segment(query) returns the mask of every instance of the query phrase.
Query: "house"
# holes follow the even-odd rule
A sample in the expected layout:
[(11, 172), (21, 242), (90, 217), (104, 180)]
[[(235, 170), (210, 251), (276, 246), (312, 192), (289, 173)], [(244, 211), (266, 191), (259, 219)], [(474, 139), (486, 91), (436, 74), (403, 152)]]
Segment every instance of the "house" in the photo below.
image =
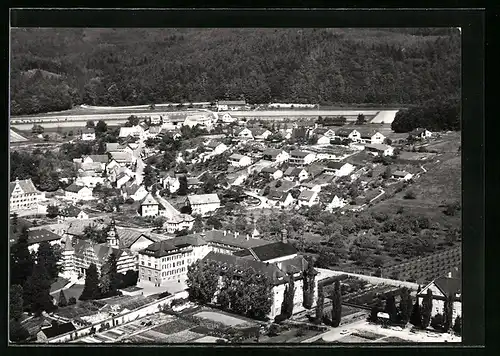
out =
[(335, 195), (331, 202), (326, 206), (325, 210), (328, 212), (332, 212), (337, 209), (344, 207), (347, 204), (344, 199), (340, 198), (336, 195)]
[(127, 172), (120, 172), (116, 177), (116, 187), (119, 189), (125, 184), (131, 180), (132, 178), (132, 176)]
[(178, 177), (174, 176), (175, 177), (167, 176), (166, 176), (159, 180), (162, 184), (164, 189), (169, 189), (170, 193), (175, 193), (180, 187), (180, 183), (178, 179)]
[(68, 199), (74, 201), (72, 202), (92, 200), (93, 198), (92, 191), (94, 191), (90, 188), (85, 186), (79, 186), (75, 184), (72, 184), (66, 188), (65, 191), (65, 197)]
[(49, 339), (54, 338), (59, 336), (76, 330), (76, 329), (72, 322), (59, 323), (55, 320), (52, 325), (49, 327), (42, 328), (36, 335), (37, 339), (37, 342), (48, 342)]
[(355, 167), (355, 166), (349, 163), (343, 162), (329, 162), (328, 167), (334, 171), (334, 175), (338, 177), (348, 176), (349, 175), (354, 171)]
[(231, 111), (244, 109), (248, 106), (247, 105), (245, 100), (222, 100), (216, 102), (217, 111), (224, 111), (231, 110)]
[(137, 126), (127, 127), (122, 127), (120, 128), (119, 137), (122, 138), (126, 138), (130, 136), (137, 138), (142, 137), (144, 136), (145, 132), (144, 128), (139, 125), (135, 125)]
[(121, 152), (111, 152), (111, 160), (113, 160), (121, 166), (130, 165), (134, 163), (135, 163), (136, 159), (133, 154), (132, 152), (128, 152), (125, 151)]
[(307, 189), (302, 191), (297, 199), (298, 208), (299, 207), (305, 206), (310, 207), (318, 203), (318, 191), (312, 190), (307, 190)]
[(235, 135), (238, 139), (242, 139), (253, 140), (254, 138), (251, 130), (247, 128), (241, 128), (235, 131)]
[[(43, 242), (47, 242), (53, 246), (57, 244), (60, 244), (63, 237), (60, 235), (48, 230), (44, 228), (32, 228), (28, 230), (28, 250), (33, 253), (38, 252), (39, 244)], [(18, 241), (14, 238), (11, 238), (8, 243), (12, 244)]]
[(286, 151), (278, 149), (267, 149), (263, 151), (262, 156), (263, 154), (263, 159), (271, 161), (279, 164), (280, 163), (288, 161), (288, 160), (290, 156)]
[(330, 143), (332, 138), (328, 136), (323, 136), (323, 135), (318, 137), (316, 144), (321, 145), (329, 145)]
[(375, 155), (387, 156), (391, 156), (394, 155), (394, 148), (390, 146), (383, 144), (366, 144), (364, 149)]
[(349, 129), (341, 128), (335, 132), (335, 138), (341, 139), (342, 140), (349, 139), (352, 141), (357, 142), (361, 140), (361, 136), (360, 132), (354, 129)]
[(265, 167), (260, 171), (260, 175), (265, 176), (271, 177), (274, 180), (281, 179), (279, 178), (283, 177), (283, 171), (273, 167)]
[(123, 144), (117, 143), (106, 143), (106, 153), (117, 152), (123, 152), (127, 150), (128, 146)]
[(316, 158), (316, 157), (315, 153), (308, 152), (304, 151), (294, 150), (290, 152), (290, 154), (289, 163), (295, 165), (307, 165), (313, 162)]
[(318, 127), (313, 130), (312, 129), (312, 134), (318, 136), (322, 136), (330, 138), (330, 139), (335, 137), (335, 131), (329, 128), (325, 127)]
[(298, 180), (299, 182), (305, 180), (309, 178), (309, 176), (308, 172), (304, 169), (293, 167), (289, 167), (284, 173), (284, 179), (292, 181), (294, 181)]
[(103, 169), (102, 164), (98, 162), (92, 162), (90, 163), (82, 163), (80, 164), (78, 169), (78, 173), (86, 173), (90, 175), (95, 175), (101, 173), (102, 173)]
[(16, 179), (14, 182), (10, 182), (9, 187), (9, 193), (10, 213), (19, 212), (38, 208), (38, 203), (44, 199), (44, 193), (37, 190), (33, 183), (31, 179), (23, 180)]
[(145, 136), (148, 138), (154, 138), (158, 136), (161, 132), (162, 131), (162, 127), (160, 126), (150, 126), (146, 132), (145, 131)]
[(362, 143), (377, 144), (382, 144), (386, 137), (379, 132), (374, 130), (360, 130), (360, 142)]
[(225, 113), (221, 115), (219, 115), (219, 120), (220, 120), (224, 123), (231, 123), (236, 121), (236, 119), (232, 117), (229, 113)]
[(130, 198), (134, 200), (135, 201), (139, 201), (145, 198), (145, 197), (148, 193), (144, 185), (140, 185), (135, 182), (127, 181), (129, 182), (127, 182), (121, 186), (122, 196), (125, 199)]
[(249, 157), (244, 155), (238, 154), (233, 154), (227, 158), (230, 164), (234, 167), (245, 167), (251, 165), (252, 161), (253, 160)]
[(219, 198), (217, 194), (202, 194), (200, 195), (191, 195), (187, 197), (185, 202), (186, 206), (190, 207), (193, 214), (198, 214), (204, 216), (208, 215), (209, 213), (214, 211), (221, 207)]
[(197, 189), (201, 187), (203, 183), (204, 182), (200, 181), (197, 177), (190, 177), (186, 178), (188, 189)]
[(405, 171), (394, 171), (391, 178), (392, 178), (400, 180), (406, 180), (404, 181), (410, 180), (413, 176), (413, 175)]
[[(243, 271), (249, 268), (253, 269), (259, 275), (264, 275), (268, 277), (271, 282), (272, 288), (271, 292), (272, 300), (271, 310), (267, 317), (272, 319), (281, 313), (281, 309), (285, 295), (285, 289), (290, 277), (294, 279), (294, 299), (293, 313), (299, 313), (304, 311), (303, 300), (303, 275), (309, 268), (308, 263), (303, 256), (298, 255), (296, 250), (289, 243), (278, 242), (252, 248), (230, 255), (214, 252), (213, 251), (206, 255), (202, 261), (209, 263), (215, 262), (220, 269), (220, 273), (229, 266), (235, 267), (236, 271)], [(320, 278), (316, 275), (320, 273), (314, 269), (312, 271), (316, 276), (312, 292), (312, 306), (316, 305), (317, 295), (317, 282)], [(217, 299), (218, 291), (215, 292), (213, 301)]]
[(86, 128), (82, 130), (81, 133), (80, 139), (83, 141), (92, 141), (96, 139), (95, 131), (94, 128)]
[(444, 315), (445, 301), (450, 299), (453, 303), (452, 312), (453, 318), (452, 316), (453, 322), (457, 316), (462, 316), (461, 289), (462, 289), (461, 282), (461, 266), (453, 268), (449, 273), (434, 280), (427, 285), (417, 294), (418, 302), (421, 306), (424, 297), (426, 296), (429, 289), (432, 293), (432, 308), (431, 315), (432, 317), (438, 314)]
[(73, 205), (71, 205), (65, 208), (60, 208), (58, 216), (58, 223), (62, 223), (67, 220), (70, 219), (86, 220), (89, 219), (89, 215), (83, 210)]
[(271, 134), (272, 136), (272, 132), (264, 128), (252, 128), (251, 130), (253, 138), (256, 140), (262, 141), (267, 139)]
[(215, 140), (210, 140), (204, 147), (214, 155), (219, 155), (225, 152), (228, 148), (224, 143), (219, 142)]
[(185, 119), (183, 123), (183, 126), (188, 126), (191, 128), (198, 125), (204, 128), (210, 129), (213, 125), (213, 118), (210, 116), (206, 114), (199, 114), (195, 115), (188, 115)]
[(109, 158), (107, 154), (103, 155), (89, 155), (85, 156), (82, 158), (82, 162), (83, 164), (88, 163), (99, 163), (101, 167), (101, 171), (104, 170), (109, 160)]
[(159, 213), (159, 209), (160, 205), (157, 200), (153, 197), (151, 193), (148, 193), (143, 199), (140, 204), (139, 209), (139, 214), (143, 217), (153, 216), (157, 216)]
[(312, 164), (305, 168), (306, 172), (307, 171), (309, 180), (310, 179), (313, 179), (321, 175), (327, 169), (323, 166), (318, 164)]
[(174, 233), (177, 231), (186, 230), (190, 230), (193, 226), (195, 218), (188, 214), (182, 214), (176, 209), (165, 199), (158, 195), (157, 195), (156, 199), (160, 205), (159, 215), (165, 218), (165, 222), (163, 226), (168, 233)]
[(287, 208), (294, 204), (295, 200), (291, 194), (292, 193), (281, 191), (282, 190), (271, 189), (267, 197), (267, 201), (270, 206), (274, 207), (283, 208)]
[(426, 129), (422, 128), (417, 128), (410, 132), (408, 138), (419, 139), (423, 139), (430, 138), (432, 135), (432, 133)]

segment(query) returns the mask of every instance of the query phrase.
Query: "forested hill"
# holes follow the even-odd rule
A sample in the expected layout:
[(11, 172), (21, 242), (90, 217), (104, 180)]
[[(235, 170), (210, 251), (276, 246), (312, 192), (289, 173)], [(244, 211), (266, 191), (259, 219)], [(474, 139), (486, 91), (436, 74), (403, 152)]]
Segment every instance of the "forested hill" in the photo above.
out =
[(460, 97), (460, 34), (458, 30), (444, 29), (114, 29), (13, 29), (11, 33), (11, 111), (13, 115), (63, 110), (77, 104), (102, 105), (132, 105), (156, 103), (210, 101), (223, 98), (234, 99), (244, 96), (250, 103), (284, 102), (309, 102), (325, 104), (421, 104), (431, 100), (443, 100)]

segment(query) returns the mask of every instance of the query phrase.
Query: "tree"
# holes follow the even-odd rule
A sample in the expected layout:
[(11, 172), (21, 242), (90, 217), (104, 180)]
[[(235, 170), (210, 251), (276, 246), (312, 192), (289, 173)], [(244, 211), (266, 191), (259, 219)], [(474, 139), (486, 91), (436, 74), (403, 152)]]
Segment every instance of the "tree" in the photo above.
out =
[(457, 316), (453, 325), (453, 330), (457, 335), (461, 335), (461, 326), (462, 322), (461, 321), (461, 317), (459, 316)]
[(44, 132), (44, 128), (40, 125), (36, 124), (34, 124), (31, 131), (34, 134), (42, 134)]
[(281, 314), (289, 318), (293, 315), (294, 299), (295, 291), (294, 280), (293, 275), (288, 275), (289, 279), (288, 283), (285, 288), (282, 306), (281, 310)]
[(153, 225), (157, 228), (159, 229), (163, 228), (164, 225), (166, 221), (166, 218), (162, 216), (158, 216), (160, 217), (156, 217), (153, 221)]
[(358, 114), (356, 122), (356, 125), (362, 125), (366, 123), (366, 119), (364, 115), (365, 114), (359, 113), (361, 114)]
[(416, 327), (419, 328), (423, 327), (422, 326), (422, 316), (420, 306), (417, 298), (413, 306), (412, 311), (410, 318), (410, 323)]
[(406, 199), (415, 199), (416, 197), (416, 195), (414, 191), (410, 190), (408, 190), (405, 194), (403, 198)]
[(68, 305), (72, 305), (76, 304), (77, 301), (75, 297), (70, 297), (68, 301)]
[(202, 186), (202, 191), (204, 194), (208, 194), (213, 193), (217, 185), (217, 181), (213, 175), (208, 174), (205, 181)]
[(400, 318), (405, 324), (409, 321), (412, 311), (412, 300), (410, 292), (408, 288), (404, 287), (401, 291), (400, 302)]
[(68, 305), (68, 303), (67, 301), (64, 293), (62, 289), (59, 294), (58, 306), (60, 307), (64, 307)]
[(48, 274), (51, 281), (54, 281), (62, 270), (62, 267), (59, 262), (62, 256), (62, 253), (59, 245), (52, 246), (48, 241), (44, 241), (39, 244), (38, 250), (36, 254), (37, 258), (37, 264), (43, 265)]
[(389, 314), (390, 320), (393, 323), (397, 321), (397, 310), (395, 301), (395, 297), (392, 295), (391, 295), (387, 297), (384, 311), (388, 314)]
[(143, 174), (144, 172), (144, 177), (143, 182), (146, 188), (147, 187), (151, 187), (156, 181), (157, 175), (156, 177), (156, 172), (148, 163), (144, 169)]
[(341, 300), (341, 294), (340, 281), (336, 279), (334, 286), (334, 292), (332, 298), (332, 325), (333, 327), (337, 327), (340, 325), (342, 309)]
[(99, 298), (100, 294), (99, 283), (99, 277), (96, 265), (93, 263), (86, 269), (85, 283), (84, 288), (81, 295), (80, 294), (79, 300), (91, 300)]
[(15, 234), (18, 230), (17, 231), (18, 226), (18, 214), (16, 213), (12, 213), (11, 216), (11, 222), (12, 230)]
[(130, 127), (137, 126), (140, 122), (140, 118), (133, 115), (129, 117), (128, 117), (127, 121), (125, 125), (126, 127)]
[(202, 231), (204, 228), (203, 219), (201, 215), (197, 214), (196, 213), (195, 219), (194, 221), (192, 230), (195, 232), (202, 232)]
[(21, 324), (19, 321), (11, 319), (9, 323), (9, 338), (11, 342), (19, 342), (27, 340), (30, 336), (30, 335), (27, 329), (23, 326)]
[(16, 321), (20, 319), (22, 315), (23, 311), (23, 290), (22, 286), (18, 285), (12, 285), (9, 289), (9, 315), (10, 319), (16, 320)]
[(188, 267), (187, 276), (187, 281), (189, 297), (190, 301), (195, 301), (204, 304), (210, 303), (218, 287), (219, 275), (219, 270), (215, 262), (208, 262), (201, 260), (199, 260)]
[(177, 192), (178, 195), (183, 196), (187, 195), (188, 191), (188, 187), (187, 178), (185, 175), (183, 175), (178, 178), (179, 182), (179, 188)]
[(103, 135), (107, 132), (108, 128), (108, 127), (105, 121), (101, 120), (99, 120), (95, 126), (95, 132), (97, 137), (99, 137)]
[(88, 120), (86, 124), (86, 128), (95, 128), (95, 124), (93, 120)]
[(320, 323), (322, 323), (321, 322), (323, 318), (324, 298), (324, 294), (323, 287), (322, 285), (318, 285), (318, 296), (316, 308), (316, 321)]
[(432, 316), (430, 324), (434, 329), (438, 330), (443, 328), (444, 320), (444, 318), (442, 314), (438, 313), (433, 318)]
[(431, 318), (432, 306), (433, 299), (432, 294), (432, 290), (428, 289), (426, 294), (423, 299), (422, 304), (422, 328), (426, 328), (429, 326)]
[(447, 332), (453, 327), (453, 296), (451, 293), (446, 299), (444, 304), (443, 327), (444, 331)]
[(35, 313), (36, 315), (40, 315), (44, 311), (50, 312), (55, 308), (50, 295), (51, 280), (44, 265), (39, 263), (34, 266), (32, 275), (27, 280), (24, 286), (24, 302), (31, 312)]
[(380, 311), (382, 307), (382, 304), (379, 298), (378, 300), (378, 297), (376, 301), (371, 308), (370, 314), (368, 318), (368, 321), (375, 323), (378, 321), (378, 314)]
[(382, 176), (384, 179), (388, 179), (392, 176), (392, 172), (390, 166), (387, 166), (382, 175)]
[(10, 281), (11, 285), (19, 285), (23, 286), (25, 282), (32, 273), (34, 264), (34, 260), (28, 248), (28, 231), (25, 226), (22, 230), (17, 242), (12, 245), (10, 249)]
[(315, 272), (312, 259), (309, 259), (307, 269), (303, 273), (303, 304), (304, 308), (308, 309), (312, 308), (314, 293), (315, 283), (316, 272)]

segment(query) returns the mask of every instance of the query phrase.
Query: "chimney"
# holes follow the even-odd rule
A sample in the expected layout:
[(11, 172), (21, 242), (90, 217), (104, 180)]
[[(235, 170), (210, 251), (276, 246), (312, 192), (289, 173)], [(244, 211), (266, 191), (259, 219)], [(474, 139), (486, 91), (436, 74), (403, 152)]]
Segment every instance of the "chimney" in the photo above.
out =
[(246, 240), (248, 241), (250, 239), (249, 234), (246, 234)]
[(226, 236), (227, 235), (227, 231), (225, 230), (224, 229), (223, 235)]
[(282, 232), (282, 242), (286, 244), (287, 242), (288, 244), (287, 233), (287, 229), (283, 229)]
[(452, 272), (450, 272), (452, 271), (448, 272), (448, 278), (452, 278)]

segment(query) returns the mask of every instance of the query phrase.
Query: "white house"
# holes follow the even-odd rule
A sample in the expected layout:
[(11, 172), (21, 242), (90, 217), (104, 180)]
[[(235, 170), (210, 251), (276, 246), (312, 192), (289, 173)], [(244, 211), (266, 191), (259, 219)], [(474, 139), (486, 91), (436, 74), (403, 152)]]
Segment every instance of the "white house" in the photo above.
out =
[(290, 156), (286, 151), (278, 149), (266, 149), (263, 153), (263, 159), (271, 161), (279, 164), (280, 163), (288, 161)]
[(89, 155), (82, 157), (81, 163), (84, 164), (94, 164), (99, 163), (102, 171), (103, 170), (104, 170), (109, 160), (109, 158), (107, 154), (103, 154), (105, 155)]
[(163, 188), (165, 189), (169, 188), (170, 193), (175, 193), (180, 187), (180, 183), (177, 177), (174, 177), (167, 176), (162, 179)]
[(38, 191), (31, 180), (32, 179), (22, 180), (17, 179), (13, 182), (10, 182), (9, 188), (10, 198), (9, 196), (10, 208), (10, 213), (19, 212), (25, 210), (37, 209), (38, 205), (44, 198), (44, 193)]
[(157, 200), (153, 197), (151, 193), (148, 193), (141, 202), (141, 203), (139, 207), (139, 214), (143, 217), (151, 217), (159, 215), (159, 209), (160, 205)]
[(60, 224), (69, 219), (84, 220), (85, 220), (89, 219), (89, 215), (83, 210), (73, 205), (70, 206), (65, 208), (63, 208), (59, 210), (58, 221)]
[(417, 295), (419, 304), (422, 305), (423, 298), (427, 295), (429, 289), (431, 290), (433, 298), (431, 316), (438, 314), (444, 315), (445, 300), (451, 298), (453, 302), (452, 313), (454, 321), (457, 316), (462, 316), (461, 289), (462, 289), (461, 282), (461, 268), (457, 267), (447, 274), (436, 279), (423, 288)]
[(298, 180), (299, 182), (305, 180), (309, 178), (309, 173), (304, 169), (293, 167), (289, 167), (284, 173), (284, 179), (291, 181), (293, 181)]
[(334, 138), (335, 136), (335, 131), (329, 128), (325, 127), (318, 127), (311, 131), (313, 135), (321, 136), (325, 136), (330, 138)]
[(360, 135), (360, 142), (362, 143), (377, 144), (381, 144), (383, 143), (385, 139), (384, 135), (377, 131), (369, 130), (361, 130)]
[(274, 181), (283, 177), (283, 171), (282, 171), (279, 169), (272, 167), (264, 167), (260, 172), (261, 175), (267, 176), (267, 175), (271, 177)]
[(394, 171), (392, 174), (392, 178), (400, 180), (406, 180), (404, 181), (410, 180), (413, 176), (413, 175), (405, 171)]
[(252, 128), (251, 130), (253, 138), (256, 140), (262, 141), (266, 139), (271, 135), (272, 135), (272, 132), (264, 128)]
[(150, 117), (150, 121), (152, 125), (161, 125), (163, 121), (163, 120), (162, 116), (158, 115), (153, 115), (151, 116)]
[(81, 137), (80, 137), (82, 141), (92, 141), (96, 139), (95, 130), (92, 128), (86, 128), (81, 131)]
[(65, 189), (65, 197), (75, 202), (78, 201), (84, 201), (91, 200), (93, 199), (92, 190), (91, 188), (84, 186), (79, 186), (75, 184), (72, 184)]
[(420, 139), (424, 139), (432, 137), (432, 133), (426, 129), (422, 128), (417, 128), (409, 133), (409, 138)]
[(182, 214), (176, 209), (165, 199), (158, 195), (157, 195), (156, 199), (160, 205), (159, 215), (165, 218), (164, 227), (168, 233), (174, 233), (177, 231), (185, 230), (189, 230), (193, 227), (195, 218), (188, 214)]
[(289, 163), (295, 165), (307, 165), (311, 163), (316, 159), (316, 155), (315, 153), (297, 150), (294, 150), (290, 152), (290, 154)]
[(206, 149), (210, 151), (212, 155), (219, 155), (227, 151), (228, 147), (223, 143), (213, 140), (211, 140), (205, 145)]
[(348, 129), (342, 128), (335, 132), (335, 138), (344, 139), (349, 139), (356, 142), (361, 140), (361, 136), (360, 132), (354, 129)]
[(328, 212), (332, 212), (336, 209), (342, 208), (342, 207), (346, 205), (346, 201), (345, 203), (344, 199), (340, 198), (336, 195), (335, 195), (331, 202), (326, 206), (325, 210)]
[(235, 132), (235, 136), (240, 139), (243, 139), (250, 140), (254, 139), (253, 135), (251, 130), (247, 128), (241, 128)]
[(298, 207), (300, 207), (305, 206), (310, 207), (318, 203), (319, 202), (318, 197), (318, 191), (314, 190), (308, 190), (306, 189), (301, 192), (297, 200)]
[(83, 174), (79, 174), (79, 175), (75, 181), (75, 184), (83, 186), (86, 186), (90, 188), (95, 188), (97, 184), (104, 184), (105, 180), (105, 178), (100, 176), (89, 175)]
[(130, 198), (134, 200), (135, 201), (139, 201), (145, 198), (148, 193), (144, 185), (140, 184), (139, 186), (136, 182), (130, 182), (130, 181), (121, 186), (122, 194), (123, 198), (125, 199)]
[(329, 162), (329, 167), (334, 170), (334, 172), (335, 176), (340, 177), (347, 176), (351, 174), (354, 170), (355, 166), (349, 163), (343, 162)]
[(203, 114), (198, 114), (196, 115), (188, 115), (184, 121), (182, 126), (188, 126), (192, 128), (193, 127), (197, 125), (198, 125), (204, 128), (211, 129), (213, 125), (213, 119), (211, 115)]
[(221, 115), (219, 115), (219, 120), (220, 120), (224, 123), (231, 123), (236, 121), (236, 119), (232, 117), (229, 113), (224, 113)]
[(144, 137), (145, 132), (144, 128), (139, 125), (135, 125), (137, 126), (127, 127), (122, 127), (120, 128), (119, 137), (121, 138), (125, 138), (129, 136), (136, 137), (136, 138), (143, 137)]
[(394, 148), (391, 146), (383, 144), (366, 144), (364, 149), (375, 155), (390, 156), (394, 155)]
[(329, 145), (331, 140), (331, 137), (322, 135), (318, 138), (317, 143), (319, 145)]
[(130, 181), (132, 179), (132, 175), (126, 172), (122, 172), (118, 174), (116, 178), (116, 187), (119, 189), (126, 183)]
[(295, 203), (295, 200), (291, 194), (292, 193), (281, 191), (283, 190), (276, 190), (272, 189), (267, 197), (267, 202), (270, 206), (280, 208), (287, 208), (291, 206)]
[(247, 105), (245, 100), (222, 100), (216, 102), (217, 111), (226, 111), (231, 110), (231, 111), (244, 109), (248, 106)]
[(202, 194), (200, 195), (191, 195), (186, 198), (185, 204), (191, 208), (193, 214), (197, 214), (205, 216), (212, 212), (216, 210), (221, 206), (219, 198), (217, 194)]
[(252, 161), (250, 157), (244, 155), (238, 154), (232, 154), (228, 159), (229, 162), (232, 166), (237, 167), (245, 167), (251, 165)]

